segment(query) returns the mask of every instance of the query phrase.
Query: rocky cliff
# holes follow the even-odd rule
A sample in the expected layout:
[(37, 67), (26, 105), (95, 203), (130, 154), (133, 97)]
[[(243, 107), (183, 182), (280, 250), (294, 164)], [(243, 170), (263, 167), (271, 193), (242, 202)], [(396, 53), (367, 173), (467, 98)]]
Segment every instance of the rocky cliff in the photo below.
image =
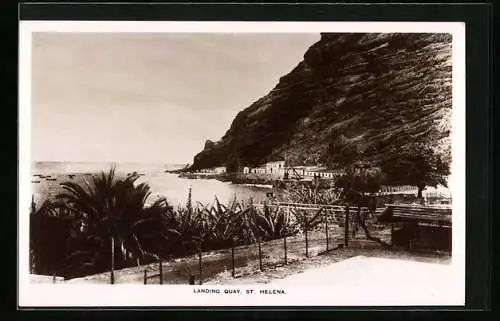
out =
[(229, 158), (238, 157), (241, 164), (257, 165), (269, 160), (284, 158), (293, 165), (324, 163), (329, 165), (359, 157), (367, 161), (380, 162), (390, 150), (415, 142), (424, 142), (445, 154), (449, 154), (450, 121), (452, 104), (451, 95), (451, 35), (444, 34), (322, 34), (321, 39), (307, 50), (302, 61), (289, 73), (281, 78), (276, 86), (267, 94), (239, 113), (226, 133), (218, 142), (206, 142), (205, 149), (194, 157), (193, 169), (224, 165)]

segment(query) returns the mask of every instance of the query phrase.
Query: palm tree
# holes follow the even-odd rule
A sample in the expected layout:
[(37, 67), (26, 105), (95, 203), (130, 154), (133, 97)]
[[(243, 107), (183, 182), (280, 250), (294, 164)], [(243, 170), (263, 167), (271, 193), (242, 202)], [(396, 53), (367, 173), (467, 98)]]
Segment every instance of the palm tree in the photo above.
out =
[(61, 205), (67, 208), (74, 221), (75, 236), (70, 243), (70, 259), (79, 269), (87, 267), (91, 270), (99, 270), (109, 266), (110, 262), (109, 258), (112, 257), (111, 264), (113, 264), (114, 252), (121, 253), (117, 258), (116, 263), (118, 267), (125, 267), (129, 258), (135, 258), (138, 262), (149, 257), (154, 257), (155, 247), (158, 243), (164, 241), (167, 235), (175, 232), (167, 227), (165, 213), (172, 209), (163, 198), (147, 206), (147, 200), (151, 194), (149, 186), (145, 183), (135, 184), (140, 175), (133, 174), (123, 178), (116, 178), (115, 169), (113, 166), (108, 173), (94, 174), (89, 180), (83, 177), (81, 183), (71, 182), (65, 182), (61, 184), (64, 191), (56, 196)]

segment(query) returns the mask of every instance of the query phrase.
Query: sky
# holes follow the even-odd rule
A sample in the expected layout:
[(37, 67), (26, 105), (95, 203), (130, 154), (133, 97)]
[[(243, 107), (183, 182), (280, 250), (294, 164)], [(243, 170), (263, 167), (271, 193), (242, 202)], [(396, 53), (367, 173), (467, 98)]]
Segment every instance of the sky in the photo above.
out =
[(206, 139), (215, 141), (221, 138), (229, 127), (236, 114), (267, 93), (289, 72), (301, 61), (306, 50), (320, 38), (320, 34), (240, 34), (106, 33), (51, 33), (33, 33), (32, 52), (32, 100), (31, 107), (32, 141), (32, 161), (116, 162), (171, 163), (182, 164), (191, 163), (195, 154), (202, 150)]

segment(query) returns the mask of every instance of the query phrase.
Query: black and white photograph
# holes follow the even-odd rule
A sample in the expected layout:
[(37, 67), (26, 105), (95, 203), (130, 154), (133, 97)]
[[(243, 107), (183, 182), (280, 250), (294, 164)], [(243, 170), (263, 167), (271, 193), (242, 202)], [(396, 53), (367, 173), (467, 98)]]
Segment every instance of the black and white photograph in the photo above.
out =
[(164, 306), (363, 305), (462, 305), (465, 295), (465, 40), (463, 24), (455, 23), (167, 22), (25, 22), (20, 23), (20, 56), (19, 271), (20, 303), (43, 306), (86, 305)]

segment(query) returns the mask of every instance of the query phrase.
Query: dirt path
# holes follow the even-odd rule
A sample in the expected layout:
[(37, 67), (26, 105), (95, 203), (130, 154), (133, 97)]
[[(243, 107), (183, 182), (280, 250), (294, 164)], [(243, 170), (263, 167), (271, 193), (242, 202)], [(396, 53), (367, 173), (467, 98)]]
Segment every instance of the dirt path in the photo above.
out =
[(274, 280), (281, 279), (312, 269), (326, 266), (354, 257), (359, 256), (396, 259), (420, 262), (437, 263), (447, 264), (451, 262), (451, 258), (443, 254), (419, 253), (411, 253), (400, 251), (389, 251), (368, 245), (356, 248), (340, 249), (326, 253), (307, 259), (298, 260), (288, 265), (279, 264), (262, 272), (261, 271), (249, 268), (242, 269), (235, 279), (230, 273), (222, 273), (210, 279), (206, 284), (263, 284), (270, 283)]

